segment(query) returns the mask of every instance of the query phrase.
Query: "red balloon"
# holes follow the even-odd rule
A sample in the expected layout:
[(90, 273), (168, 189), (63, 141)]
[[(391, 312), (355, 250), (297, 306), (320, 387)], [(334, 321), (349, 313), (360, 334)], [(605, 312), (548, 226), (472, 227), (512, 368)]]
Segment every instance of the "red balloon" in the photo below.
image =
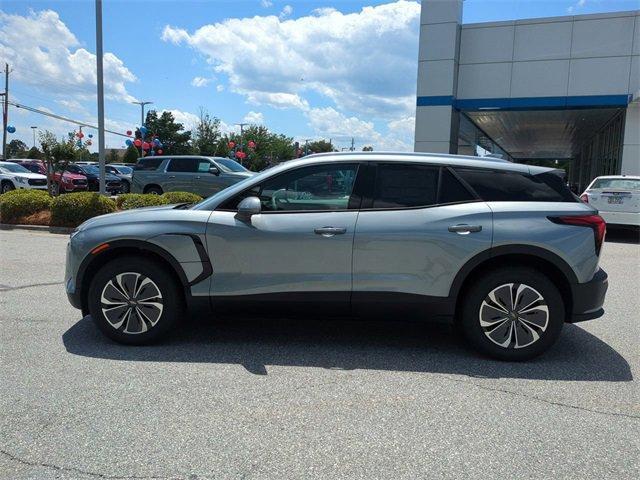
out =
[(246, 153), (241, 151), (235, 153), (236, 157), (242, 159), (246, 157)]
[(136, 139), (135, 141), (134, 139), (134, 144), (136, 147), (140, 147), (142, 143), (140, 139)]
[(128, 136), (132, 135), (132, 131), (131, 130), (127, 130), (126, 132), (126, 136), (127, 134)]
[(161, 149), (157, 150), (157, 154), (160, 155), (164, 154), (163, 153), (163, 151), (164, 150)]
[(144, 150), (148, 150), (150, 148), (150, 144), (147, 142), (143, 142), (143, 148)]
[(84, 136), (85, 135), (81, 132), (78, 132), (77, 136), (79, 137), (77, 138), (83, 138)]
[(235, 142), (231, 141), (228, 144), (229, 148), (233, 149), (235, 146)]
[(252, 148), (252, 149), (256, 147), (256, 143), (253, 141), (249, 141), (248, 144), (249, 147)]

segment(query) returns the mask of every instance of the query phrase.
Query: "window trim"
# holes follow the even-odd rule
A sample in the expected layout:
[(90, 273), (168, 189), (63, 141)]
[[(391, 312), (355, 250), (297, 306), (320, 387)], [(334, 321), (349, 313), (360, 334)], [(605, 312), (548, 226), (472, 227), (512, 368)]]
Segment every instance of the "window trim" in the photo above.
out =
[[(353, 165), (356, 167), (354, 187), (353, 188), (347, 204), (350, 204), (356, 188), (359, 184), (360, 172), (363, 166), (369, 162), (349, 161), (343, 162), (327, 162), (301, 166), (281, 172), (276, 175), (271, 176), (258, 183), (253, 185), (229, 198), (222, 202), (222, 204), (253, 189), (257, 186), (261, 186), (264, 182), (272, 180), (295, 171), (307, 168), (320, 166), (343, 165)], [(291, 210), (269, 211), (261, 211), (260, 215), (283, 214), (293, 213), (297, 214), (304, 213), (334, 213), (359, 211), (362, 203), (362, 196), (360, 204), (357, 208), (349, 208), (337, 210)], [(224, 212), (237, 213), (237, 209), (224, 209), (219, 206), (212, 211), (219, 211)]]

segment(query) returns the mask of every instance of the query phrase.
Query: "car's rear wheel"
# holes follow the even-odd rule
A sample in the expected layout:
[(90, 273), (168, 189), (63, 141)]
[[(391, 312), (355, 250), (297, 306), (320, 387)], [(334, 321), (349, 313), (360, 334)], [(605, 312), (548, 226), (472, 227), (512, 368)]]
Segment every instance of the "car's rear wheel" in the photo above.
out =
[(163, 191), (161, 187), (153, 185), (146, 188), (145, 187), (144, 193), (158, 195), (162, 195), (163, 193)]
[(498, 359), (512, 361), (525, 360), (538, 356), (552, 346), (558, 338), (563, 327), (565, 315), (564, 303), (558, 289), (549, 278), (536, 270), (527, 268), (505, 268), (488, 273), (481, 277), (465, 292), (459, 321), (462, 332), (471, 344), (482, 352)]
[(183, 309), (182, 295), (177, 280), (165, 269), (149, 260), (132, 257), (121, 257), (108, 263), (100, 269), (91, 282), (88, 301), (89, 310), (94, 321), (100, 330), (111, 339), (123, 343), (137, 345), (153, 343), (161, 338), (175, 326)]
[(0, 192), (3, 194), (16, 189), (12, 182), (8, 181), (4, 181), (1, 186), (0, 188)]

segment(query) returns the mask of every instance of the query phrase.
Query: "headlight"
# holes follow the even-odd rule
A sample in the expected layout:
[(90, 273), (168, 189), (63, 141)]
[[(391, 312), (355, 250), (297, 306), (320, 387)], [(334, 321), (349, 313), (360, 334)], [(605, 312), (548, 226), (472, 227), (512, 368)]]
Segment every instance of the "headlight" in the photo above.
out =
[(19, 183), (24, 184), (28, 183), (27, 182), (27, 180), (25, 178), (16, 176), (16, 177), (13, 178)]

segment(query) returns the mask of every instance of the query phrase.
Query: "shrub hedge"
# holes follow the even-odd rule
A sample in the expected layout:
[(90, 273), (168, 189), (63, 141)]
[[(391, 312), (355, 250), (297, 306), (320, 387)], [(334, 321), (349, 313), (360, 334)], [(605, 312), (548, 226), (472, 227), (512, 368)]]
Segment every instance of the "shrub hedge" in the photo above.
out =
[(50, 197), (46, 191), (34, 190), (22, 190), (16, 189), (0, 195), (0, 218), (3, 223), (15, 223), (19, 219), (50, 208), (52, 201)]
[(168, 203), (162, 196), (150, 194), (138, 194), (131, 193), (127, 194), (118, 195), (117, 202), (117, 207), (122, 210), (124, 210), (161, 205)]
[(76, 192), (58, 196), (51, 202), (51, 223), (53, 226), (74, 227), (79, 225), (90, 218), (108, 213), (112, 213), (116, 211), (116, 203), (108, 197), (101, 196), (96, 192)]
[(178, 191), (172, 192), (167, 192), (161, 195), (166, 201), (166, 203), (171, 204), (190, 203), (196, 203), (201, 201), (202, 197), (194, 193)]

